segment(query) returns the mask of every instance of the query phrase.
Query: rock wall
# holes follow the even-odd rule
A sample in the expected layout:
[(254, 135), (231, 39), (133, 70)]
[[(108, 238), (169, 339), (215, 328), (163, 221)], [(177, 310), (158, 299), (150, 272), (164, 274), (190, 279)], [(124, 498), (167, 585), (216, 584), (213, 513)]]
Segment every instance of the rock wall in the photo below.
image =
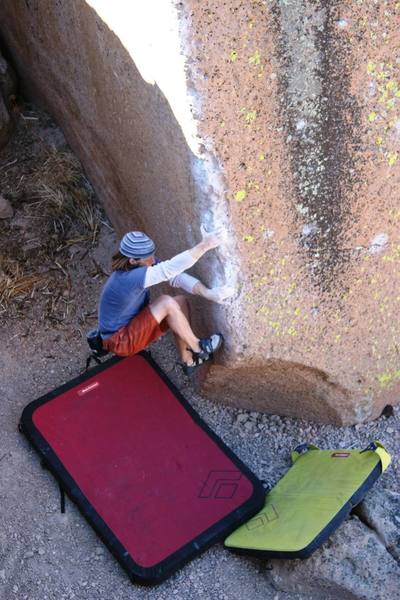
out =
[(172, 1), (139, 3), (72, 0), (18, 0), (0, 5), (0, 32), (29, 91), (49, 108), (64, 129), (119, 232), (141, 226), (158, 240), (162, 257), (171, 254), (198, 240), (199, 222), (227, 224), (231, 237), (215, 258), (203, 258), (200, 272), (208, 284), (227, 280), (238, 287), (234, 300), (225, 308), (208, 308), (207, 321), (227, 333), (226, 352), (208, 372), (203, 388), (211, 397), (243, 406), (338, 423), (353, 423), (376, 417), (385, 404), (399, 402), (400, 376), (398, 312), (400, 299), (399, 272), (400, 251), (399, 228), (400, 60), (399, 47), (400, 3), (392, 1), (363, 2), (287, 0)]
[(7, 144), (12, 133), (13, 129), (12, 107), (16, 97), (16, 80), (14, 72), (0, 52), (0, 148)]
[(391, 2), (309, 2), (293, 0), (278, 2), (229, 2), (224, 5), (210, 0), (199, 9), (193, 1), (190, 16), (195, 37), (194, 47), (204, 40), (195, 56), (197, 70), (208, 75), (199, 82), (201, 93), (207, 100), (201, 131), (211, 137), (229, 186), (230, 217), (235, 230), (242, 271), (241, 316), (236, 322), (235, 348), (238, 354), (233, 366), (213, 368), (208, 384), (228, 394), (238, 391), (237, 381), (243, 382), (239, 396), (258, 408), (266, 403), (289, 412), (348, 423), (376, 416), (384, 404), (398, 401), (400, 386), (399, 332), (397, 315), (399, 304), (399, 217), (400, 67), (399, 42), (400, 4)]

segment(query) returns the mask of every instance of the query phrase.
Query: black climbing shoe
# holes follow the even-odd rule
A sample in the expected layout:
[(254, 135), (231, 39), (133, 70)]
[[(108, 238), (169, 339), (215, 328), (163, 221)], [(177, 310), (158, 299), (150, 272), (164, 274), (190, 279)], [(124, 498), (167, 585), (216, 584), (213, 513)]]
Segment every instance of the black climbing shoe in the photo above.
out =
[(193, 364), (181, 363), (180, 364), (185, 375), (189, 376), (192, 375), (196, 368), (203, 364), (207, 361), (213, 358), (214, 352), (218, 350), (221, 346), (223, 342), (223, 336), (221, 333), (217, 333), (205, 338), (200, 338), (199, 343), (200, 348), (200, 352), (195, 352), (189, 349), (192, 354), (193, 360)]
[(182, 363), (177, 363), (182, 369), (183, 373), (187, 376), (191, 376), (197, 368), (205, 362), (205, 360), (201, 358), (197, 358), (197, 360), (194, 359), (192, 364)]
[(197, 354), (199, 358), (203, 358), (204, 360), (208, 360), (208, 358), (212, 358), (213, 354), (220, 348), (224, 340), (222, 333), (216, 333), (206, 338), (200, 338), (199, 343), (200, 349), (201, 349), (199, 353), (193, 353), (193, 355)]

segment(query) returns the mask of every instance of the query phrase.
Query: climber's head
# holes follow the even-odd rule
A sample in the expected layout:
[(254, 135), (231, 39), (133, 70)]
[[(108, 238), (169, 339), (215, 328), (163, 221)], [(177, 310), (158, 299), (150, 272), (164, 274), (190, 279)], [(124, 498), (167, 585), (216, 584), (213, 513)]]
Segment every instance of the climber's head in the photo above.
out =
[(155, 245), (152, 239), (142, 232), (138, 231), (133, 231), (125, 234), (120, 242), (119, 251), (113, 257), (112, 266), (113, 270), (129, 270), (141, 266), (152, 266), (155, 262)]

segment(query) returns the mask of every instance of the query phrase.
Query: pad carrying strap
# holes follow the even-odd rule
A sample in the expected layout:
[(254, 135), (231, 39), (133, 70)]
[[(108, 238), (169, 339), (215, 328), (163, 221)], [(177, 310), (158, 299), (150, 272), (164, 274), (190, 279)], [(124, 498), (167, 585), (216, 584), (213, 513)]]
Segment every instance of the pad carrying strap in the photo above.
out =
[(291, 452), (291, 456), (292, 464), (294, 464), (299, 457), (306, 452), (310, 450), (320, 450), (318, 449), (320, 448), (315, 445), (307, 443), (304, 443), (299, 445)]
[(376, 440), (369, 444), (366, 448), (361, 451), (361, 453), (368, 451), (372, 451), (376, 453), (379, 457), (381, 463), (382, 473), (387, 469), (391, 462), (391, 457), (387, 450), (381, 442)]

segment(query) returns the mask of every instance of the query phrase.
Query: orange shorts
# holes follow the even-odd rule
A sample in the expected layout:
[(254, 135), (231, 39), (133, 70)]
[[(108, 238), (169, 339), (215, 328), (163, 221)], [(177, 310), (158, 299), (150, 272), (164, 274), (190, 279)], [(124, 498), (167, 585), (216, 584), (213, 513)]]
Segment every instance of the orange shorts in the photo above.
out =
[(120, 329), (107, 339), (103, 341), (103, 347), (109, 351), (119, 356), (130, 356), (139, 352), (145, 348), (151, 343), (163, 335), (168, 329), (168, 325), (165, 319), (160, 323), (157, 322), (150, 309), (147, 305), (125, 326)]

